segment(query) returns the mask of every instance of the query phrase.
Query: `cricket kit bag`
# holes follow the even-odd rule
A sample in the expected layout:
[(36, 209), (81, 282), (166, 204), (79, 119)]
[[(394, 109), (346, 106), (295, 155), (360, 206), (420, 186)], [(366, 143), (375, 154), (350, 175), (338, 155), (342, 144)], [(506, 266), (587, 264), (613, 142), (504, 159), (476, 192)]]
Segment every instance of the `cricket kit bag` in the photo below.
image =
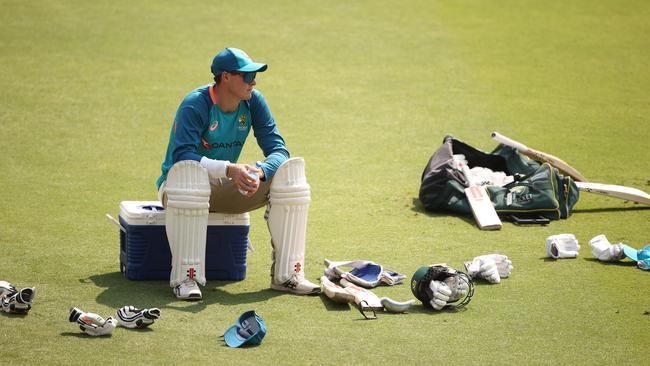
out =
[(514, 181), (503, 186), (487, 186), (487, 192), (499, 216), (506, 217), (512, 215), (519, 217), (541, 217), (553, 220), (568, 218), (579, 197), (579, 190), (571, 177), (560, 174), (558, 170), (547, 163), (541, 164), (528, 158), (512, 148), (501, 144), (491, 153), (486, 153), (450, 136), (446, 136), (441, 147), (431, 157), (422, 174), (419, 198), (425, 209), (433, 212), (448, 211), (471, 216), (471, 209), (464, 191), (466, 181), (462, 172), (455, 168), (453, 154), (464, 154), (468, 167), (484, 167), (496, 172), (503, 172), (514, 177)]

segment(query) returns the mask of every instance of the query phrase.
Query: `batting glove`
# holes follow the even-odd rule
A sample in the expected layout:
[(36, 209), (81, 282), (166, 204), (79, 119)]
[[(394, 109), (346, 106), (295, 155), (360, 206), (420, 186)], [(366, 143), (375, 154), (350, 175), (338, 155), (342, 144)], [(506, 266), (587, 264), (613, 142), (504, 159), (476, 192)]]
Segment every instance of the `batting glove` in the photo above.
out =
[(621, 243), (617, 244), (611, 244), (608, 240), (605, 235), (601, 234), (591, 239), (589, 243), (594, 257), (601, 261), (609, 262), (616, 261), (623, 259), (624, 257), (623, 247)]
[[(36, 288), (24, 288), (16, 292), (14, 287), (12, 294), (11, 291), (7, 291), (7, 287), (3, 287), (0, 290), (4, 295), (0, 296), (2, 298), (1, 303), (2, 310), (8, 313), (21, 314), (27, 314), (31, 308), (36, 291)], [(14, 285), (8, 284), (12, 287)]]
[(553, 235), (548, 237), (546, 241), (546, 247), (548, 256), (556, 259), (561, 258), (574, 258), (578, 256), (580, 247), (576, 238), (574, 234), (560, 234), (558, 235)]
[(154, 323), (154, 321), (160, 317), (160, 309), (156, 308), (146, 309), (138, 309), (133, 306), (124, 306), (118, 310), (116, 315), (118, 320), (119, 325), (128, 328), (144, 328), (149, 326)]
[(437, 281), (430, 281), (429, 286), (432, 292), (432, 297), (430, 301), (430, 305), (436, 310), (441, 310), (445, 306), (450, 299), (451, 294), (452, 296), (452, 291), (449, 287), (445, 282)]
[(0, 299), (3, 299), (12, 295), (16, 293), (17, 292), (14, 285), (6, 281), (0, 281)]
[(2, 310), (8, 313), (21, 314), (27, 314), (31, 308), (36, 291), (35, 288), (24, 288), (19, 291), (17, 291), (14, 285), (6, 281), (0, 281), (0, 306)]
[(472, 261), (466, 261), (464, 264), (469, 276), (474, 279), (480, 278), (492, 283), (500, 283), (501, 278), (508, 278), (513, 268), (512, 263), (507, 256), (499, 254), (490, 254), (475, 257)]
[(452, 276), (454, 277), (449, 277), (444, 280), (444, 283), (448, 286), (451, 291), (448, 302), (454, 302), (459, 300), (467, 295), (469, 288), (468, 283), (459, 276)]
[(111, 335), (117, 324), (117, 320), (111, 316), (106, 319), (94, 313), (86, 313), (79, 309), (72, 307), (70, 311), (69, 321), (78, 323), (81, 330), (85, 333), (92, 336), (96, 336)]

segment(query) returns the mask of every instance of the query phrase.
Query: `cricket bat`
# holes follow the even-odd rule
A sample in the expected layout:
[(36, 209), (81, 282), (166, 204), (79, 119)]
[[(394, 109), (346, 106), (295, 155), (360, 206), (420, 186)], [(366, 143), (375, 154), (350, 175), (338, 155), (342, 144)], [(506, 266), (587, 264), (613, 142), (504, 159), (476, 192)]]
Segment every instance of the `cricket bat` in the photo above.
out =
[(605, 195), (612, 197), (643, 204), (650, 205), (650, 194), (635, 188), (617, 185), (605, 184), (598, 183), (576, 182), (577, 186), (581, 192), (595, 193)]
[(511, 139), (496, 132), (492, 132), (492, 139), (516, 149), (522, 153), (536, 160), (542, 160), (547, 162), (576, 179), (576, 185), (581, 192), (595, 193), (647, 205), (650, 205), (650, 194), (635, 188), (617, 185), (597, 183), (591, 183), (574, 168), (562, 160), (552, 155), (528, 148), (527, 146)]
[(464, 174), (468, 184), (468, 188), (465, 188), (465, 193), (469, 203), (473, 215), (477, 224), (481, 230), (498, 230), (502, 228), (502, 223), (490, 199), (485, 187), (478, 185), (473, 181), (469, 167), (463, 162), (456, 160), (456, 164)]
[(523, 154), (533, 159), (534, 160), (546, 162), (550, 164), (566, 174), (572, 177), (579, 182), (587, 182), (588, 180), (576, 169), (561, 159), (555, 156), (538, 150), (532, 149), (521, 143), (498, 133), (499, 132), (492, 132), (491, 138), (507, 146), (514, 148)]

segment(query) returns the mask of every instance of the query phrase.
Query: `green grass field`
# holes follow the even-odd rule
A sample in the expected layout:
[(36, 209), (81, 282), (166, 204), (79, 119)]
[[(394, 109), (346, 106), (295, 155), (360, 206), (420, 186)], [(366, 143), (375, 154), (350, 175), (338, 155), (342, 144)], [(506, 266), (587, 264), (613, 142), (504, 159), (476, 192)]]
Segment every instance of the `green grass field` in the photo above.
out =
[[(565, 159), (593, 181), (631, 186), (648, 191), (650, 60), (650, 4), (646, 1), (334, 1), (248, 1), (227, 4), (205, 1), (67, 1), (27, 2), (0, 0), (0, 261), (0, 278), (21, 287), (36, 286), (38, 292), (33, 309), (26, 318), (0, 314), (0, 347), (4, 362), (27, 364), (348, 364), (553, 364), (574, 365), (647, 364), (650, 301), (650, 275), (628, 262), (606, 265), (592, 258), (588, 241), (599, 233), (638, 248), (649, 242), (650, 209), (601, 196), (582, 194), (572, 217), (543, 227), (519, 227), (508, 223), (498, 232), (480, 232), (470, 218), (424, 212), (417, 198), (422, 169), (448, 133), (488, 152), (496, 146), (489, 136), (493, 129)], [(335, 305), (325, 298), (288, 296), (269, 290), (270, 240), (261, 209), (252, 213), (251, 239), (257, 251), (249, 252), (247, 277), (243, 282), (208, 282), (202, 303), (176, 302), (166, 281), (128, 282), (119, 272), (119, 233), (103, 214), (117, 215), (120, 200), (156, 200), (155, 187), (172, 120), (180, 100), (192, 89), (211, 81), (209, 65), (215, 53), (227, 46), (241, 47), (270, 68), (257, 79), (293, 156), (305, 156), (312, 193), (306, 266), (307, 276), (314, 282), (323, 274), (323, 260), (370, 259), (410, 276), (419, 266), (442, 261), (457, 267), (478, 254), (501, 253), (511, 257), (516, 270), (499, 285), (479, 284), (467, 311), (432, 313), (419, 306), (404, 315), (380, 314), (377, 321), (363, 321), (355, 308)], [(145, 332), (119, 328), (108, 338), (88, 338), (66, 319), (71, 305), (107, 316), (126, 304), (161, 308), (163, 317)], [(269, 332), (260, 347), (230, 350), (219, 338), (241, 313), (254, 308), (267, 322)], [(577, 260), (545, 260), (545, 237), (561, 233), (575, 233), (583, 247)], [(377, 288), (375, 293), (402, 301), (412, 298), (408, 285)], [(241, 162), (254, 162), (262, 157), (251, 135)]]

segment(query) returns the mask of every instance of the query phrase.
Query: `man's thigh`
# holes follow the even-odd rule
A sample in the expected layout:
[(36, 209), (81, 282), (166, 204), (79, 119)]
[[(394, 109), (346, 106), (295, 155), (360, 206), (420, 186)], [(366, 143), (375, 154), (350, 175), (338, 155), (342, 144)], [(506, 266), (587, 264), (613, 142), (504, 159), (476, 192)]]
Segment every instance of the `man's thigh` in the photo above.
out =
[[(219, 179), (216, 185), (211, 183), (210, 212), (231, 213), (243, 213), (252, 211), (265, 205), (268, 201), (271, 181), (260, 181), (260, 185), (256, 193), (251, 197), (247, 197), (239, 193), (237, 186), (229, 179)], [(167, 207), (166, 182), (163, 182), (159, 191), (159, 198), (164, 207)]]
[(267, 204), (268, 200), (271, 181), (260, 181), (260, 185), (255, 194), (251, 197), (247, 197), (238, 192), (238, 187), (229, 179), (220, 179), (217, 184), (211, 184), (210, 212), (233, 213), (240, 213), (249, 212), (264, 206)]

